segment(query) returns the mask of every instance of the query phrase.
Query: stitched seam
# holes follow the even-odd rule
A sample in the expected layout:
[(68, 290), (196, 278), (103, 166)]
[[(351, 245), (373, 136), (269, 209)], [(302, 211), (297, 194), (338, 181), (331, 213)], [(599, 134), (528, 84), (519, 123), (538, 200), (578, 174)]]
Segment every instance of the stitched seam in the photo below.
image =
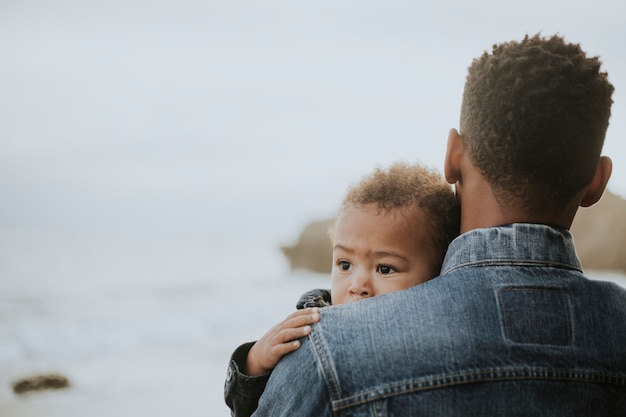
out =
[(626, 386), (626, 375), (585, 371), (560, 371), (542, 368), (529, 368), (527, 369), (496, 369), (458, 373), (418, 379), (383, 386), (332, 402), (333, 411), (337, 412), (343, 409), (394, 396), (416, 392), (474, 383), (532, 380), (546, 381), (583, 382), (609, 385)]
[(313, 348), (313, 352), (319, 365), (319, 367), (329, 390), (332, 402), (339, 401), (340, 395), (340, 386), (329, 355), (327, 350), (323, 347), (326, 345), (323, 340), (321, 329), (315, 332), (315, 327), (320, 327), (320, 323), (316, 323), (313, 327), (314, 331), (308, 336), (312, 343)]
[(462, 268), (478, 266), (502, 266), (506, 267), (510, 266), (533, 267), (551, 267), (579, 272), (579, 273), (583, 273), (582, 269), (576, 266), (570, 264), (541, 260), (535, 261), (531, 260), (509, 259), (489, 259), (485, 260), (480, 260), (458, 264), (441, 271), (441, 276)]
[[(498, 296), (502, 310), (504, 322), (505, 322), (506, 329), (509, 329), (509, 322), (507, 318), (505, 302), (502, 297), (504, 292), (511, 291), (532, 291), (536, 292), (545, 291), (563, 292), (563, 289), (556, 287), (533, 287), (515, 286), (513, 287), (504, 287), (498, 290)], [(568, 303), (562, 298), (563, 304), (562, 308), (563, 314), (566, 318), (567, 328), (567, 343), (545, 342), (547, 343), (529, 342), (521, 342), (512, 340), (507, 334), (505, 329), (505, 337), (513, 343), (524, 344), (537, 344), (559, 346), (566, 346), (572, 343), (573, 333), (571, 326), (571, 321), (570, 312), (567, 307)]]

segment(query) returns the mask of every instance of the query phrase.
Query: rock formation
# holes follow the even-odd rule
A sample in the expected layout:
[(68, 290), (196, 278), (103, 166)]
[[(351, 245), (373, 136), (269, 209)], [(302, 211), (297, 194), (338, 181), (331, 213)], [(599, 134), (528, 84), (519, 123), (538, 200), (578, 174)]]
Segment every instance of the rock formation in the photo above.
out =
[(18, 380), (13, 383), (13, 391), (17, 394), (23, 394), (32, 391), (36, 391), (52, 389), (60, 389), (69, 387), (69, 380), (64, 376), (56, 374), (48, 374), (46, 375), (39, 375)]
[(626, 272), (626, 200), (606, 190), (599, 202), (588, 208), (579, 209), (571, 229), (575, 242), (578, 254), (584, 269), (599, 270), (613, 270)]
[(332, 250), (331, 241), (328, 233), (329, 229), (333, 223), (332, 219), (313, 222), (306, 226), (300, 235), (298, 242), (292, 246), (283, 246), (280, 248), (289, 261), (292, 270), (303, 269), (321, 273), (329, 273), (331, 269), (332, 259)]

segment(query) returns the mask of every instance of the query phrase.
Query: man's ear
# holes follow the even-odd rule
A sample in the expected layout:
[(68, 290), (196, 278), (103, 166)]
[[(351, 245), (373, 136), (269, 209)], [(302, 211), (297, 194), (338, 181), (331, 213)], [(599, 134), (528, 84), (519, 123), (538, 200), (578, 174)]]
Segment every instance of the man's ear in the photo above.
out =
[(612, 162), (610, 158), (606, 156), (601, 156), (592, 182), (587, 187), (584, 196), (580, 204), (581, 207), (588, 207), (596, 203), (601, 197), (606, 187), (612, 172)]
[(444, 174), (446, 181), (450, 184), (454, 184), (461, 179), (461, 169), (460, 171), (462, 157), (465, 151), (465, 143), (462, 136), (460, 135), (456, 129), (451, 129), (448, 138), (446, 154), (444, 162)]

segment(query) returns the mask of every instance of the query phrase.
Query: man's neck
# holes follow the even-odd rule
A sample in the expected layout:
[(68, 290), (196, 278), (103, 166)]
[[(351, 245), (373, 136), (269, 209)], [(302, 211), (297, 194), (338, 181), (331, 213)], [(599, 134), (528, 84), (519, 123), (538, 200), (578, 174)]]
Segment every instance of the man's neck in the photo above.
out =
[(505, 206), (501, 205), (496, 198), (494, 193), (489, 184), (480, 177), (472, 178), (467, 176), (462, 185), (457, 184), (457, 191), (461, 199), (461, 233), (476, 229), (515, 223), (531, 223), (544, 224), (569, 229), (579, 206), (577, 199), (573, 199), (570, 205), (557, 214), (547, 212), (535, 212), (528, 209), (524, 203), (512, 201)]

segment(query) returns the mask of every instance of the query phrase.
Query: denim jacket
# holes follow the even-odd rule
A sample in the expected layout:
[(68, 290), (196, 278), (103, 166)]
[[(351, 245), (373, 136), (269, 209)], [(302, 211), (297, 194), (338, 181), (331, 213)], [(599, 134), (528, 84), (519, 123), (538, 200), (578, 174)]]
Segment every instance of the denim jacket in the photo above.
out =
[(321, 319), (299, 349), (284, 357), (273, 370), (254, 416), (483, 416), (624, 416), (626, 408), (626, 290), (616, 284), (590, 280), (583, 276), (570, 232), (535, 224), (515, 224), (506, 226), (474, 230), (460, 236), (450, 244), (440, 276), (416, 287), (353, 303), (323, 309)]

